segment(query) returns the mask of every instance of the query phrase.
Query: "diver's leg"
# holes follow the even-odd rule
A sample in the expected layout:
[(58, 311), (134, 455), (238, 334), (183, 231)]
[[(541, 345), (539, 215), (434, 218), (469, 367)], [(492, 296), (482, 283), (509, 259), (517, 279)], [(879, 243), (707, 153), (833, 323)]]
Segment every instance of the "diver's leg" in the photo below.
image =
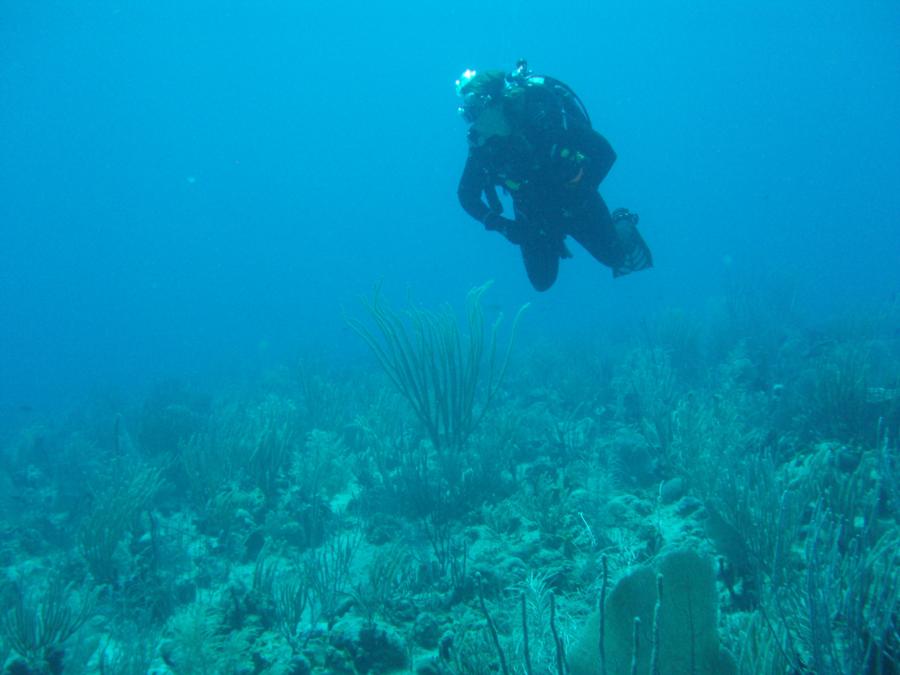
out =
[(528, 277), (533, 287), (540, 292), (548, 290), (554, 283), (558, 275), (559, 265), (558, 252), (541, 239), (532, 239), (521, 244), (522, 255)]
[(555, 247), (538, 224), (546, 219), (546, 204), (534, 203), (524, 203), (519, 199), (514, 199), (515, 221), (519, 225), (514, 243), (520, 245), (527, 275), (533, 287), (540, 292), (548, 290), (556, 281), (559, 269), (560, 247), (558, 241)]
[(568, 230), (570, 235), (590, 253), (595, 259), (612, 268), (615, 277), (652, 267), (652, 256), (648, 247), (636, 228), (637, 217), (623, 208), (611, 215), (605, 202), (599, 193), (591, 193), (574, 211)]
[(622, 263), (625, 257), (625, 252), (615, 227), (609, 210), (605, 202), (599, 193), (593, 192), (573, 209), (567, 229), (568, 233), (597, 260), (607, 266), (615, 269)]

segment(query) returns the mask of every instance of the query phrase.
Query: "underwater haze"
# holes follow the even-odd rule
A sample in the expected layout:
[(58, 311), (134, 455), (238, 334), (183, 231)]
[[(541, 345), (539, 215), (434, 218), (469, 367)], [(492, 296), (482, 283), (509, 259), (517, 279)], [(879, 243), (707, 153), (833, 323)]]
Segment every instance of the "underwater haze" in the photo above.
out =
[[(361, 0), (0, 0), (0, 674), (18, 674), (525, 675), (896, 675), (900, 668), (900, 7), (896, 0), (401, 2)], [(513, 76), (518, 60), (574, 90), (618, 158), (598, 189), (610, 208), (634, 212), (654, 265), (635, 244), (619, 277), (571, 238), (554, 285), (539, 292), (528, 278), (521, 248), (467, 214), (464, 169), (480, 151), (532, 145), (526, 132), (469, 144), (466, 117), (485, 101), (477, 80), (456, 82), (467, 69), (507, 72), (504, 111), (553, 85)], [(546, 165), (566, 192), (582, 194), (596, 165), (590, 151), (553, 145)], [(576, 120), (565, 137), (597, 142), (577, 124), (571, 96), (557, 86), (537, 121)], [(514, 197), (530, 207), (509, 162), (503, 165), (505, 216)], [(592, 186), (582, 202), (556, 205), (570, 227), (597, 202)], [(511, 120), (481, 112), (471, 138)], [(635, 228), (606, 221), (623, 251)], [(515, 240), (516, 230), (493, 213), (483, 219)]]
[[(900, 56), (895, 2), (569, 3), (560, 8), (541, 3), (195, 2), (4, 2), (0, 8), (0, 322), (0, 399), (6, 405), (42, 406), (91, 386), (129, 386), (156, 378), (283, 357), (307, 346), (349, 344), (341, 313), (381, 282), (390, 297), (429, 304), (458, 301), (467, 289), (493, 278), (492, 302), (510, 312), (527, 300), (535, 303), (530, 329), (565, 333), (627, 321), (667, 306), (701, 305), (734, 276), (749, 284), (778, 282), (822, 309), (890, 300), (899, 288)], [(511, 68), (518, 57), (573, 86), (620, 157), (601, 189), (609, 205), (636, 211), (655, 258), (655, 270), (616, 281), (576, 245), (553, 290), (539, 297), (530, 290), (517, 250), (463, 213), (454, 194), (466, 153), (465, 124), (457, 117), (453, 81), (466, 68)]]

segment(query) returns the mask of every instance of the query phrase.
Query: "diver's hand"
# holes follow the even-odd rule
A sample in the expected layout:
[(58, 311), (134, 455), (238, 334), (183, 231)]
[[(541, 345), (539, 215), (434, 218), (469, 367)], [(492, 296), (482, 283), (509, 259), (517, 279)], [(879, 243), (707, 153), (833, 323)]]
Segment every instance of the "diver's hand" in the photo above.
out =
[(483, 223), (487, 231), (496, 231), (504, 233), (512, 227), (515, 228), (515, 221), (505, 217), (496, 212), (492, 211), (485, 216)]
[(523, 225), (515, 220), (507, 218), (495, 212), (491, 212), (483, 220), (486, 230), (491, 231), (496, 231), (503, 235), (506, 239), (515, 244), (521, 244), (525, 239), (525, 229)]

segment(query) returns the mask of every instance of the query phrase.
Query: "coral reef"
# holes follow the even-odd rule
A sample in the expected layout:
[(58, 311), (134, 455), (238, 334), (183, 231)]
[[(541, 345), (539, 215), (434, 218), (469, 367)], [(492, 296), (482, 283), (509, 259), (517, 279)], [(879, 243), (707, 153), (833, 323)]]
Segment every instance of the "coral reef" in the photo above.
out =
[(18, 428), (0, 450), (0, 562), (0, 652), (4, 673), (373, 673), (594, 673), (889, 674), (900, 669), (900, 459), (900, 346), (894, 325), (828, 323), (826, 334), (740, 301), (703, 320), (670, 311), (632, 335), (551, 345), (515, 334), (515, 321), (487, 325), (482, 304), (486, 286), (470, 293), (461, 322), (450, 308), (393, 310), (377, 296), (354, 327), (377, 357), (362, 364), (308, 362), (209, 387), (201, 381), (166, 384), (136, 401), (106, 402)]

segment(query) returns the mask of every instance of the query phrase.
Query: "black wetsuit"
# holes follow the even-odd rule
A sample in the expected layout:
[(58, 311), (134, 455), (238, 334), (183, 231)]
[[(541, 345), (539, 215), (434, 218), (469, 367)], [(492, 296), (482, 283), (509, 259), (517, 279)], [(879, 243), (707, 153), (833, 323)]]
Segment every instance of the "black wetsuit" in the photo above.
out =
[[(511, 100), (505, 97), (499, 102), (509, 123), (510, 134), (485, 137), (474, 123), (469, 132), (469, 154), (458, 188), (459, 202), (471, 216), (491, 229), (499, 229), (511, 242), (520, 245), (528, 277), (538, 291), (549, 289), (557, 278), (560, 258), (570, 257), (564, 241), (570, 235), (597, 260), (613, 269), (617, 276), (634, 270), (628, 264), (629, 252), (636, 245), (633, 238), (626, 242), (620, 236), (606, 204), (598, 192), (598, 187), (617, 157), (607, 140), (591, 128), (587, 120), (565, 112), (553, 93), (542, 87), (527, 87)], [(503, 189), (512, 197), (515, 222), (496, 217), (503, 211), (496, 187)], [(636, 235), (646, 259), (645, 268), (651, 264), (647, 245)]]

